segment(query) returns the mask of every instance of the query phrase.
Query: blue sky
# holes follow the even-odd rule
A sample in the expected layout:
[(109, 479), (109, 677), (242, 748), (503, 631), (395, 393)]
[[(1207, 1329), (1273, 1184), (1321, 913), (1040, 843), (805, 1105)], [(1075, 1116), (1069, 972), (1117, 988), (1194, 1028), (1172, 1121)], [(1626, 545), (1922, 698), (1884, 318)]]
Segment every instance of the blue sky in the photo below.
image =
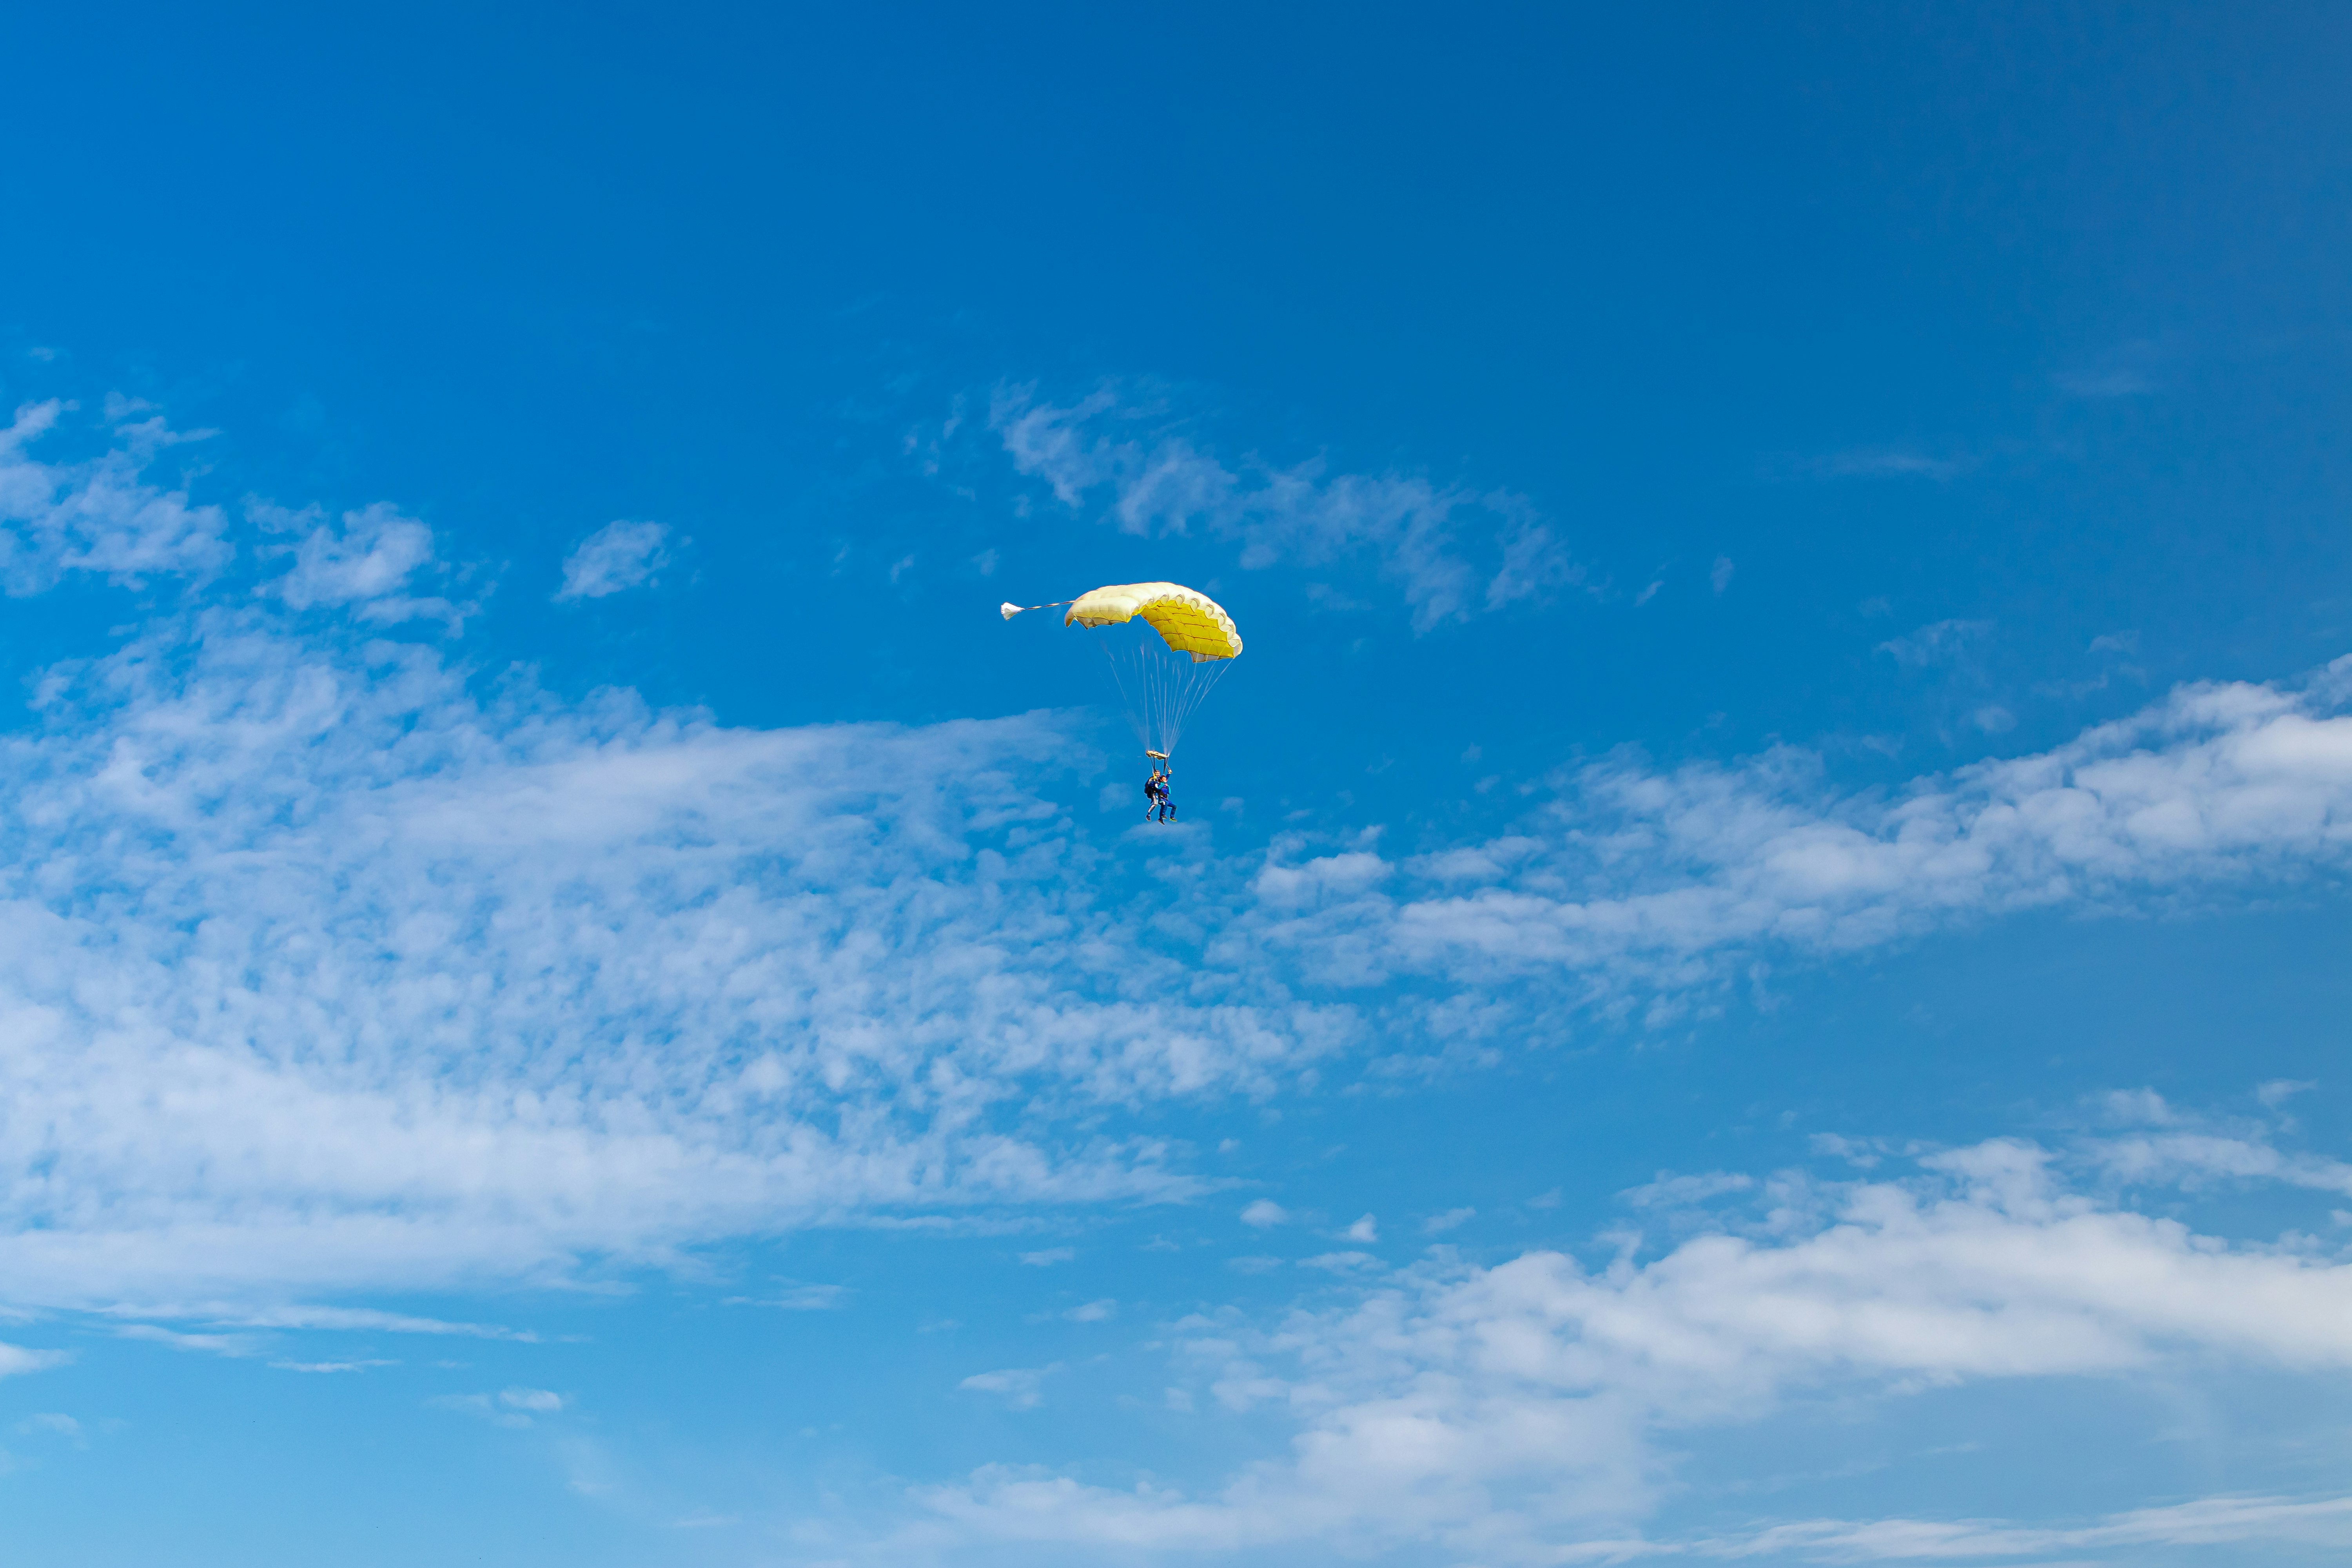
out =
[[(2352, 1104), (2344, 1078), (2352, 847), (2350, 26), (2336, 10), (1823, 7), (1748, 10), (667, 11), (416, 8), (369, 22), (227, 6), (9, 16), (9, 243), (0, 248), (0, 572), (9, 698), (0, 705), (0, 1540), (12, 1560), (114, 1563), (2319, 1563), (2352, 1546)], [(994, 608), (1162, 577), (1214, 594), (1249, 645), (1185, 740), (1179, 828), (1137, 825), (1139, 762), (1078, 634)]]

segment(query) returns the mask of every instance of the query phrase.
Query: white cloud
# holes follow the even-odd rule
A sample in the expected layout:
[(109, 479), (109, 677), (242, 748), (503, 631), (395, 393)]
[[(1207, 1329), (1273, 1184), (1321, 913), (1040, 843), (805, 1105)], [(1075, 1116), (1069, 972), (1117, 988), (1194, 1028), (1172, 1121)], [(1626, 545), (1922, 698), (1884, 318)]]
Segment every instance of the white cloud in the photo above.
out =
[(1884, 1162), (1886, 1152), (1881, 1141), (1852, 1138), (1832, 1133), (1814, 1133), (1808, 1138), (1808, 1144), (1816, 1155), (1837, 1159), (1864, 1170), (1873, 1169)]
[(510, 1428), (526, 1428), (534, 1426), (534, 1417), (560, 1414), (568, 1402), (555, 1392), (524, 1387), (510, 1387), (495, 1395), (484, 1393), (433, 1396), (425, 1402), (428, 1407), (452, 1411)]
[(1085, 1323), (1107, 1321), (1116, 1316), (1118, 1303), (1113, 1299), (1100, 1299), (1083, 1304), (1063, 1314), (1070, 1321)]
[(1253, 459), (1233, 468), (1184, 436), (1160, 426), (1108, 387), (1067, 406), (1040, 400), (1032, 387), (1001, 387), (992, 397), (988, 421), (1019, 473), (1043, 480), (1065, 507), (1082, 508), (1099, 493), (1108, 496), (1107, 520), (1125, 532), (1150, 537), (1200, 532), (1240, 545), (1240, 565), (1255, 569), (1281, 563), (1311, 566), (1362, 556), (1402, 589), (1416, 632), (1530, 599), (1581, 580), (1582, 574), (1524, 497), (1437, 485), (1418, 476), (1329, 474), (1319, 458), (1281, 468)]
[[(1511, 831), (1425, 857), (1387, 858), (1375, 838), (1285, 842), (1263, 866), (1196, 856), (1169, 903), (1213, 932), (1205, 963), (1159, 959), (1091, 895), (1084, 842), (1039, 782), (1068, 740), (1052, 720), (745, 731), (607, 694), (573, 707), (521, 685), (483, 697), (433, 647), (374, 640), (436, 558), (422, 523), (374, 508), (330, 529), (307, 516), (271, 592), (163, 615), (115, 655), (43, 678), (31, 722), (0, 745), (0, 1291), (10, 1303), (131, 1311), (126, 1338), (250, 1356), (274, 1333), (319, 1328), (527, 1339), (505, 1327), (287, 1301), (299, 1294), (557, 1278), (586, 1257), (659, 1266), (698, 1242), (861, 1216), (1202, 1194), (1151, 1141), (1105, 1131), (1106, 1112), (1166, 1097), (1264, 1093), (1360, 1037), (1347, 1008), (1299, 1001), (1301, 984), (1426, 981), (1430, 1033), (1526, 1026), (1496, 977), (1566, 985), (1601, 1002), (1714, 984), (1756, 952), (1844, 952), (2009, 909), (2162, 899), (2340, 866), (2352, 827), (2352, 659), (2291, 688), (2198, 685), (2050, 752), (1922, 779), (1894, 794), (1840, 795), (1801, 752), (1664, 772), (1626, 755), (1560, 774)], [(2188, 1354), (2332, 1371), (2352, 1363), (2352, 1283), (2315, 1246), (2228, 1242), (2122, 1206), (2118, 1188), (2267, 1183), (2352, 1194), (2352, 1168), (2130, 1096), (2126, 1128), (2067, 1157), (2000, 1142), (1937, 1158), (1906, 1180), (1772, 1184), (1772, 1226), (1717, 1219), (1664, 1256), (1601, 1266), (1537, 1251), (1488, 1269), (1433, 1257), (1399, 1276), (1360, 1251), (1307, 1259), (1347, 1303), (1263, 1328), (1185, 1331), (1199, 1383), (1220, 1405), (1286, 1413), (1292, 1447), (1209, 1492), (1094, 1490), (1061, 1476), (993, 1469), (927, 1500), (971, 1534), (1110, 1544), (1426, 1541), (1496, 1561), (1626, 1538), (1676, 1433), (1754, 1418), (1799, 1389), (1887, 1391), (1977, 1378), (2120, 1374)], [(219, 515), (141, 484), (136, 467), (31, 465), (16, 445), (0, 473), (36, 476), (44, 524), (12, 499), (11, 583), (150, 558), (199, 578), (231, 555)], [(1661, 1179), (1627, 1195), (1642, 1215), (1752, 1190), (1725, 1173)], [(562, 1395), (517, 1388), (436, 1403), (509, 1425), (560, 1411)], [(1050, 1367), (978, 1373), (961, 1386), (1034, 1407)], [(104, 517), (153, 519), (150, 544), (92, 545)], [(0, 1375), (58, 1364), (63, 1352), (0, 1345)], [(1239, 1216), (1263, 1228), (1294, 1217), (1265, 1198)], [(793, 1287), (788, 1304), (830, 1305), (835, 1287)]]
[(204, 1307), (145, 1308), (140, 1315), (191, 1318), (244, 1328), (373, 1331), (488, 1339), (528, 1343), (538, 1342), (535, 1333), (499, 1325), (447, 1321), (362, 1308), (302, 1305), (261, 1308), (234, 1307), (217, 1303)]
[(1910, 448), (1856, 448), (1815, 458), (1801, 465), (1805, 471), (1824, 479), (1924, 479), (1939, 481), (1952, 479), (1979, 467), (1978, 459), (1966, 455), (1940, 456)]
[(1034, 1267), (1048, 1267), (1074, 1259), (1076, 1255), (1074, 1248), (1066, 1246), (1021, 1253), (1020, 1261), (1025, 1265)]
[(1343, 1234), (1346, 1239), (1366, 1244), (1377, 1242), (1379, 1238), (1378, 1227), (1375, 1215), (1368, 1213), (1349, 1226)]
[(1440, 1235), (1459, 1227), (1475, 1216), (1477, 1211), (1473, 1207), (1465, 1206), (1450, 1209), (1431, 1216), (1423, 1222), (1423, 1232), (1429, 1235)]
[[(1043, 784), (1068, 740), (1050, 716), (931, 726), (736, 731), (611, 693), (571, 706), (520, 683), (484, 697), (433, 647), (375, 639), (437, 557), (421, 524), (384, 508), (320, 521), (250, 508), (248, 521), (298, 537), (269, 592), (163, 614), (114, 655), (41, 678), (32, 722), (0, 738), (0, 1297), (21, 1306), (139, 1310), (144, 1338), (252, 1353), (254, 1332), (313, 1327), (521, 1337), (517, 1331), (288, 1303), (311, 1294), (560, 1278), (586, 1258), (656, 1265), (699, 1243), (829, 1221), (1199, 1194), (1207, 1189), (1103, 1113), (1164, 1098), (1266, 1093), (1364, 1037), (1349, 1006), (1302, 998), (1313, 987), (1413, 981), (1430, 1039), (1523, 1027), (1535, 1012), (1494, 982), (1518, 979), (1608, 1005), (1717, 984), (1757, 952), (1838, 953), (2012, 908), (2148, 900), (2338, 864), (2352, 829), (2352, 660), (2293, 689), (2200, 685), (2052, 752), (1925, 779), (1895, 795), (1839, 795), (1801, 752), (1661, 773), (1626, 755), (1560, 774), (1512, 831), (1432, 856), (1389, 859), (1373, 835), (1249, 863), (1196, 856), (1167, 906), (1209, 933), (1202, 960), (1158, 957), (1092, 889), (1084, 840)], [(68, 469), (24, 458), (17, 440), (5, 470), (54, 513), (207, 519), (226, 560), (218, 515), (145, 487), (131, 458)], [(2189, 1128), (2112, 1168), (2343, 1190), (2333, 1164), (2220, 1148), (2236, 1133)], [(1262, 1227), (1291, 1217), (1263, 1199), (1242, 1215)], [(1408, 1008), (1383, 1033), (1413, 1050)]]
[(252, 1335), (227, 1333), (193, 1333), (169, 1329), (157, 1324), (136, 1322), (119, 1325), (112, 1331), (118, 1338), (163, 1345), (175, 1350), (203, 1352), (234, 1358), (246, 1358), (258, 1353), (261, 1342)]
[(2151, 1089), (2143, 1088), (2130, 1090), (2112, 1090), (2091, 1098), (2091, 1103), (2113, 1124), (2126, 1126), (2174, 1126), (2183, 1120), (2163, 1097)]
[(2099, 369), (2063, 372), (2053, 375), (2053, 382), (2060, 390), (2074, 396), (2088, 399), (2103, 399), (2147, 395), (2160, 390), (2160, 384), (2146, 371), (2128, 367), (2108, 367)]
[(1314, 1256), (1301, 1260), (1301, 1266), (1334, 1272), (1348, 1272), (1379, 1268), (1382, 1261), (1373, 1255), (1355, 1250), (1349, 1250)]
[(431, 529), (383, 503), (344, 514), (341, 530), (318, 525), (293, 550), (294, 564), (273, 586), (290, 608), (346, 607), (363, 621), (388, 625), (425, 616), (456, 624), (460, 615), (445, 598), (411, 596), (406, 591), (414, 575), (434, 563), (435, 551)]
[(2263, 1542), (2352, 1549), (2352, 1496), (2305, 1500), (2257, 1496), (2220, 1496), (2116, 1514), (2091, 1525), (2069, 1528), (2032, 1527), (1985, 1521), (1950, 1522), (1900, 1519), (1864, 1521), (1811, 1521), (1778, 1525), (1747, 1538), (1697, 1542), (1690, 1550), (1704, 1557), (1736, 1559), (1801, 1552), (1808, 1559), (1836, 1563), (2030, 1557), (2047, 1559), (2053, 1553), (2137, 1547), (2190, 1547)]
[(835, 1284), (803, 1284), (787, 1286), (777, 1296), (766, 1298), (730, 1298), (730, 1304), (757, 1305), (794, 1311), (819, 1311), (838, 1310), (846, 1306), (853, 1292), (846, 1287)]
[(1907, 635), (1879, 644), (1876, 650), (1891, 655), (1899, 664), (1915, 668), (1954, 662), (1964, 657), (1991, 633), (1994, 624), (1989, 620), (1946, 619), (1923, 626)]
[(0, 1343), (0, 1378), (45, 1370), (67, 1363), (72, 1359), (70, 1352), (28, 1348), (7, 1343)]
[(1257, 896), (1209, 947), (1212, 955), (1237, 966), (1295, 959), (1325, 984), (1370, 986), (1411, 974), (1443, 977), (1451, 987), (1515, 974), (1566, 982), (1603, 1005), (1719, 984), (1752, 954), (1846, 952), (2027, 907), (2149, 905), (2251, 883), (2290, 884), (2346, 862), (2352, 833), (2352, 657), (2293, 687), (2200, 683), (2051, 751), (1922, 777), (1897, 792), (1840, 795), (1826, 784), (1818, 758), (1787, 747), (1730, 767), (1702, 763), (1660, 773), (1629, 753), (1561, 773), (1546, 800), (1509, 834), (1400, 862), (1360, 847), (1301, 858), (1309, 840), (1279, 841), (1254, 883)]
[(679, 1518), (671, 1521), (671, 1529), (712, 1529), (731, 1526), (740, 1522), (740, 1516), (711, 1513), (697, 1513)]
[(2195, 1190), (2218, 1180), (2277, 1182), (2308, 1189), (2352, 1195), (2352, 1163), (2305, 1154), (2286, 1154), (2264, 1141), (2201, 1131), (2182, 1131), (2121, 1137), (2107, 1141), (2101, 1146), (2101, 1163), (2112, 1179), (2127, 1184), (2159, 1184)]
[(174, 439), (158, 419), (121, 430), (118, 441), (100, 456), (84, 462), (44, 463), (29, 457), (26, 447), (55, 430), (69, 405), (55, 400), (21, 405), (0, 436), (0, 584), (11, 596), (43, 592), (71, 573), (88, 573), (117, 584), (136, 584), (156, 577), (205, 577), (226, 567), (235, 553), (226, 541), (227, 520), (217, 506), (192, 505), (185, 491), (154, 487), (142, 477), (157, 452)]
[[(0, 1114), (0, 1154), (45, 1173), (12, 1188), (0, 1258), (18, 1296), (238, 1290), (255, 1280), (339, 1282), (548, 1268), (573, 1248), (635, 1250), (871, 1207), (1182, 1193), (1149, 1151), (1097, 1140), (1055, 1151), (995, 1129), (991, 1108), (1025, 1094), (1104, 1101), (1240, 1086), (1321, 1049), (1313, 1014), (1094, 999), (1061, 954), (1118, 941), (1062, 880), (1055, 809), (1016, 784), (1013, 769), (1060, 743), (1044, 721), (753, 734), (614, 705), (566, 716), (525, 695), (508, 710), (478, 706), (428, 649), (379, 647), (345, 657), (245, 616), (165, 628), (47, 696), (43, 731), (0, 741), (0, 768), (15, 800), (0, 909), (0, 1028), (25, 1089)], [(1127, 957), (1119, 981), (1148, 985), (1156, 964)]]
[(1034, 1409), (1042, 1403), (1044, 1380), (1061, 1369), (1058, 1363), (1043, 1368), (1026, 1369), (1005, 1369), (967, 1376), (958, 1386), (964, 1391), (994, 1394), (1003, 1398), (1010, 1408), (1020, 1410)]
[(1365, 1290), (1355, 1303), (1249, 1331), (1227, 1318), (1188, 1320), (1183, 1356), (1228, 1408), (1286, 1410), (1299, 1427), (1286, 1454), (1244, 1467), (1223, 1486), (1196, 1494), (1151, 1486), (1114, 1492), (1045, 1471), (987, 1468), (960, 1486), (923, 1489), (917, 1500), (964, 1536), (1107, 1549), (1234, 1549), (1311, 1541), (1331, 1552), (1420, 1542), (1481, 1561), (1541, 1563), (1679, 1552), (1733, 1558), (1801, 1550), (1836, 1560), (2016, 1552), (2184, 1540), (2343, 1539), (2343, 1503), (2226, 1499), (2121, 1516), (2081, 1531), (1827, 1521), (1683, 1542), (1643, 1539), (1638, 1527), (1663, 1495), (1665, 1458), (1678, 1435), (1759, 1421), (1796, 1395), (1893, 1399), (1925, 1387), (1990, 1379), (2135, 1376), (2191, 1360), (2332, 1372), (2352, 1371), (2352, 1264), (2205, 1235), (2114, 1205), (2062, 1181), (2042, 1148), (1999, 1140), (1924, 1159), (1909, 1179), (1834, 1183), (1780, 1178), (1754, 1223), (1712, 1229), (1643, 1264), (1627, 1251), (1597, 1271), (1559, 1252), (1534, 1251), (1490, 1269), (1437, 1261)]
[[(372, 640), (369, 628), (438, 604), (413, 596), (436, 552), (421, 523), (378, 507), (333, 526), (255, 503), (255, 559), (284, 562), (267, 595), (164, 613), (110, 657), (51, 671), (34, 684), (34, 721), (0, 739), (0, 1298), (39, 1306), (205, 1301), (153, 1314), (261, 1321), (303, 1292), (561, 1275), (582, 1255), (658, 1261), (698, 1241), (886, 1211), (1184, 1196), (1196, 1184), (1162, 1167), (1161, 1149), (1055, 1113), (1170, 1096), (1263, 1091), (1350, 1037), (1349, 1012), (1284, 999), (1184, 1000), (1187, 963), (1139, 952), (1118, 910), (1092, 903), (1062, 810), (1031, 784), (1065, 742), (1053, 719), (751, 732), (645, 709), (624, 692), (570, 707), (520, 684), (482, 698), (431, 647)], [(131, 458), (67, 469), (17, 459), (9, 480), (57, 515), (196, 515), (180, 498), (141, 488)]]
[(667, 526), (657, 522), (616, 521), (591, 534), (573, 549), (562, 563), (562, 583), (553, 597), (559, 602), (603, 597), (657, 580), (656, 574), (670, 563)]
[(1678, 1207), (1700, 1204), (1717, 1196), (1746, 1191), (1754, 1185), (1753, 1178), (1744, 1173), (1717, 1172), (1680, 1176), (1662, 1172), (1654, 1181), (1629, 1190), (1620, 1195), (1634, 1207)]
[(2297, 1094), (2315, 1089), (2318, 1085), (2313, 1080), (2278, 1079), (2265, 1082), (2258, 1086), (2256, 1092), (2258, 1100), (2266, 1107), (2275, 1109)]

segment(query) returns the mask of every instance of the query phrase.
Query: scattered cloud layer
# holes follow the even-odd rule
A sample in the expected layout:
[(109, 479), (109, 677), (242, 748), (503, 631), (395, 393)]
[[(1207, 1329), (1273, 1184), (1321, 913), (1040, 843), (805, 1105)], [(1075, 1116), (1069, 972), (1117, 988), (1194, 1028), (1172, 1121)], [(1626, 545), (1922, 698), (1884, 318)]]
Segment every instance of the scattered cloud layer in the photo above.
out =
[[(140, 477), (173, 442), (142, 423), (100, 458), (48, 465), (29, 450), (58, 413), (19, 415), (0, 467), (12, 584), (93, 576), (179, 587), (115, 652), (41, 674), (29, 723), (0, 738), (0, 1292), (7, 1306), (85, 1309), (121, 1336), (254, 1359), (304, 1327), (517, 1338), (500, 1327), (297, 1301), (304, 1295), (568, 1277), (807, 1224), (1208, 1194), (1160, 1141), (1123, 1131), (1122, 1110), (1181, 1097), (1263, 1096), (1365, 1045), (1435, 1052), (1461, 1036), (1511, 1040), (1586, 1012), (1669, 1011), (1761, 961), (1819, 960), (2028, 907), (2135, 908), (2334, 874), (2352, 832), (2352, 659), (2290, 685), (2195, 684), (2053, 750), (1855, 795), (1801, 751), (1664, 771), (1628, 752), (1549, 777), (1507, 831), (1407, 855), (1370, 836), (1221, 856), (1203, 836), (1168, 840), (1158, 903), (1199, 936), (1181, 961), (1141, 942), (1058, 796), (1070, 741), (1055, 720), (736, 730), (611, 692), (567, 703), (521, 679), (478, 681), (448, 651), (463, 623), (430, 529), (389, 506), (324, 517), (248, 502), (232, 518)], [(2038, 1533), (2022, 1526), (1826, 1521), (1679, 1542), (1642, 1537), (1678, 1434), (1762, 1419), (1798, 1391), (2126, 1373), (2185, 1355), (2325, 1372), (2352, 1367), (2352, 1273), (2319, 1247), (2205, 1235), (2136, 1210), (2124, 1194), (2260, 1184), (2332, 1200), (2352, 1193), (2352, 1167), (2136, 1095), (2105, 1104), (2101, 1136), (2061, 1152), (2000, 1140), (1901, 1165), (1883, 1143), (1835, 1142), (1859, 1179), (1664, 1173), (1623, 1196), (1673, 1246), (1598, 1265), (1547, 1249), (1486, 1267), (1437, 1247), (1400, 1271), (1369, 1249), (1231, 1260), (1240, 1273), (1318, 1281), (1317, 1303), (1272, 1323), (1207, 1312), (1182, 1323), (1171, 1411), (1258, 1412), (1296, 1430), (1291, 1447), (1207, 1489), (1104, 1489), (1066, 1473), (992, 1468), (918, 1499), (939, 1540), (1104, 1549), (1412, 1542), (1494, 1563), (1640, 1553), (1916, 1555), (1948, 1539), (1979, 1553), (2095, 1549), (2164, 1527), (2282, 1539), (2337, 1528), (2327, 1500), (2232, 1500)], [(516, 1427), (562, 1415), (566, 1395), (513, 1387), (446, 1400), (448, 1409)], [(1305, 1224), (1373, 1247), (1381, 1226), (1255, 1200), (1229, 1211), (1247, 1230)], [(962, 1391), (1034, 1409), (1053, 1390), (1055, 1365), (972, 1373)], [(1140, 1313), (1105, 1296), (1055, 1310), (1096, 1335)], [(841, 1287), (786, 1284), (764, 1304), (806, 1311), (842, 1305)], [(54, 1365), (58, 1352), (0, 1346), (0, 1375)], [(1473, 1217), (1462, 1208), (1418, 1222), (1433, 1237)], [(375, 1363), (283, 1358), (310, 1373)]]
[[(1801, 752), (1661, 772), (1627, 754), (1559, 774), (1510, 832), (1418, 856), (1285, 838), (1268, 855), (1223, 857), (1191, 838), (1161, 908), (1201, 934), (1191, 958), (1139, 944), (1053, 790), (1068, 742), (1050, 715), (978, 723), (734, 731), (612, 692), (568, 705), (520, 680), (482, 689), (416, 626), (455, 632), (419, 584), (442, 570), (425, 525), (383, 506), (325, 521), (250, 502), (244, 528), (137, 477), (170, 443), (142, 425), (109, 458), (50, 467), (26, 450), (53, 413), (19, 416), (4, 481), (16, 517), (149, 517), (172, 544), (94, 552), (78, 524), (40, 522), (18, 536), (18, 564), (111, 575), (126, 558), (183, 562), (187, 595), (107, 658), (51, 670), (34, 686), (35, 723), (0, 740), (11, 814), (0, 821), (1, 1277), (20, 1302), (283, 1301), (296, 1291), (561, 1274), (595, 1260), (654, 1262), (700, 1242), (881, 1213), (1186, 1196), (1196, 1180), (1099, 1111), (1170, 1097), (1265, 1093), (1360, 1042), (1365, 1005), (1387, 1006), (1390, 1050), (1559, 1027), (1563, 997), (1604, 1011), (1674, 1009), (1759, 958), (1832, 955), (2022, 907), (2158, 901), (2211, 888), (2285, 884), (2340, 861), (2352, 816), (2352, 664), (2290, 688), (2197, 685), (2056, 750), (1923, 779), (1895, 794), (1839, 795)], [(241, 548), (260, 590), (205, 586)], [(1260, 1227), (1289, 1217), (1266, 1198), (1241, 1216)]]

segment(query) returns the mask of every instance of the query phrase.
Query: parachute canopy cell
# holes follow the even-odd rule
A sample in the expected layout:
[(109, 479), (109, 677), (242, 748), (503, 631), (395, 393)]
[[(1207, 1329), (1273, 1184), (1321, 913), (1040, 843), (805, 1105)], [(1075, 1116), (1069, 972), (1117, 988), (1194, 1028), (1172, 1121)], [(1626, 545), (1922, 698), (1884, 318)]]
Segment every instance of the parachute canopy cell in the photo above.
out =
[(1097, 627), (1143, 619), (1173, 651), (1190, 655), (1193, 664), (1234, 658), (1243, 649), (1243, 641), (1232, 618), (1218, 604), (1196, 591), (1170, 582), (1099, 586), (1069, 604), (1064, 624)]

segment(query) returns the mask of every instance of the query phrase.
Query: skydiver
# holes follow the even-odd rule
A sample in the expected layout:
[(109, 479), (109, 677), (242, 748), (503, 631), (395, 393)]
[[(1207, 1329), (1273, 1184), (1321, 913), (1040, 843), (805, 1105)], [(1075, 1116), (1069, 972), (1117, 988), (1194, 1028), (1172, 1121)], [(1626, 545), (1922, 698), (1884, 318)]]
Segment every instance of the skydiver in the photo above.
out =
[(1169, 773), (1163, 769), (1154, 774), (1158, 786), (1158, 795), (1159, 821), (1171, 822), (1175, 820), (1176, 809), (1173, 804)]
[(1147, 802), (1145, 818), (1147, 822), (1154, 820), (1156, 811), (1160, 807), (1165, 796), (1163, 774), (1155, 769), (1148, 776), (1143, 787)]

